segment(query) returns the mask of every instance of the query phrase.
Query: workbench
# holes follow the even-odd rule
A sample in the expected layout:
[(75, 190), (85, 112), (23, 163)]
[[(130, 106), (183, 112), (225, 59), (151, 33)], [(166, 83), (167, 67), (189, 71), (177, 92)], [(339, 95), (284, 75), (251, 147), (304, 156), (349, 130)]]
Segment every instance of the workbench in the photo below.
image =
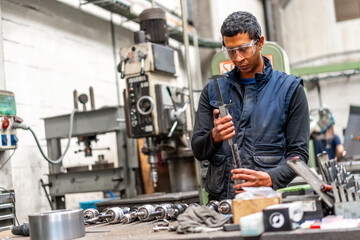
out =
[[(299, 229), (293, 231), (266, 233), (259, 237), (245, 238), (241, 237), (241, 232), (237, 231), (229, 232), (220, 231), (208, 233), (186, 234), (178, 234), (175, 232), (169, 232), (166, 230), (162, 230), (158, 232), (154, 232), (152, 229), (157, 222), (153, 221), (154, 222), (136, 222), (124, 225), (120, 224), (112, 225), (104, 224), (92, 225), (86, 226), (86, 236), (78, 240), (96, 240), (103, 239), (101, 240), (134, 239), (157, 239), (155, 240), (168, 239), (243, 239), (247, 240), (251, 239), (253, 240), (257, 239), (262, 240), (340, 240), (348, 240), (359, 239), (360, 233), (360, 228), (350, 229), (326, 230), (315, 229), (303, 230)], [(17, 240), (28, 240), (31, 238), (29, 237), (14, 236), (9, 229), (8, 231), (0, 232), (0, 240), (16, 239)], [(95, 232), (97, 231), (103, 231), (101, 232)]]

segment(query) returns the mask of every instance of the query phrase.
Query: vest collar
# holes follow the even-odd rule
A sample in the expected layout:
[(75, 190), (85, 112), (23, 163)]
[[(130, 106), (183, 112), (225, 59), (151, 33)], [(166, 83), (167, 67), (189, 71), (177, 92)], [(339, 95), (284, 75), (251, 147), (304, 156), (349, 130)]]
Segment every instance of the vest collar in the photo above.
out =
[[(258, 87), (259, 88), (270, 80), (272, 75), (273, 69), (269, 59), (262, 55), (264, 63), (264, 68), (263, 73), (255, 73), (255, 78), (256, 84)], [(227, 79), (234, 85), (235, 85), (240, 75), (240, 71), (236, 66), (234, 69), (227, 73), (229, 77)]]
[(272, 71), (273, 71), (272, 66), (269, 59), (262, 55), (264, 63), (264, 68), (263, 73), (255, 73), (255, 78), (257, 82), (261, 82), (264, 81), (266, 82), (270, 80), (271, 79)]

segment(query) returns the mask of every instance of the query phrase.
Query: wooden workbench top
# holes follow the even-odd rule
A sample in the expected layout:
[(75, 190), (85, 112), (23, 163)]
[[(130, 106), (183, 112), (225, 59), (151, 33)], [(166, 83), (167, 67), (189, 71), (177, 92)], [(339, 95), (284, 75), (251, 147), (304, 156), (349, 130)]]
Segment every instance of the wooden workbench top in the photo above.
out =
[[(220, 231), (208, 233), (186, 234), (178, 234), (175, 232), (169, 232), (165, 230), (155, 232), (151, 229), (155, 226), (156, 222), (137, 222), (125, 225), (119, 224), (113, 225), (103, 224), (87, 226), (86, 229), (87, 232), (85, 237), (78, 239), (81, 240), (99, 240), (138, 239), (144, 240), (145, 239), (171, 239), (169, 240), (176, 239), (244, 239), (239, 231), (229, 232)], [(273, 240), (317, 240), (321, 239), (332, 240), (346, 240), (359, 239), (360, 233), (360, 228), (354, 229), (322, 230), (318, 229), (300, 230), (283, 232), (265, 233), (259, 238), (252, 238), (250, 239)], [(13, 236), (10, 230), (7, 231), (0, 232), (0, 240), (7, 240), (11, 239), (22, 240), (29, 240), (30, 237)], [(89, 232), (94, 230), (105, 231), (105, 232)]]

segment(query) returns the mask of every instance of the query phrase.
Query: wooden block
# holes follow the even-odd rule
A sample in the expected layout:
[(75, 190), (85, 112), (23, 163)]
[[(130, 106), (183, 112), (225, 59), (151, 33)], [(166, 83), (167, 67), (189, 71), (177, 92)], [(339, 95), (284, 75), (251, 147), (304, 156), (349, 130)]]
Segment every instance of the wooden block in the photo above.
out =
[(233, 199), (232, 204), (233, 220), (235, 224), (239, 224), (239, 221), (241, 217), (249, 215), (261, 211), (267, 207), (273, 205), (278, 204), (282, 201), (280, 201), (280, 197), (274, 197), (272, 198), (260, 198), (245, 200), (241, 200)]
[(152, 180), (150, 176), (150, 165), (148, 162), (148, 156), (144, 155), (141, 151), (141, 150), (144, 145), (144, 140), (145, 139), (141, 138), (137, 140), (138, 142), (138, 148), (140, 159), (140, 165), (142, 176), (144, 186), (144, 190), (145, 194), (150, 194), (155, 192), (153, 185)]

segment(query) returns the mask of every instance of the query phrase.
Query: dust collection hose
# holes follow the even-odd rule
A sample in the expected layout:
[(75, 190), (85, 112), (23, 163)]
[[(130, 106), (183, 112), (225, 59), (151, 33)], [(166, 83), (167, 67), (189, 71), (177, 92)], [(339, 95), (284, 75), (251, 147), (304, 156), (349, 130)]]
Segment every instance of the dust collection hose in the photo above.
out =
[(19, 128), (30, 131), (34, 137), (40, 152), (46, 161), (47, 161), (51, 164), (57, 164), (61, 163), (61, 162), (65, 156), (69, 148), (71, 140), (72, 135), (73, 127), (74, 114), (78, 111), (78, 109), (74, 109), (71, 114), (70, 117), (70, 124), (68, 138), (68, 142), (66, 148), (64, 152), (58, 159), (54, 160), (50, 159), (47, 157), (45, 155), (41, 147), (37, 137), (35, 133), (30, 126), (25, 124), (21, 123), (14, 122), (12, 126), (14, 128)]

